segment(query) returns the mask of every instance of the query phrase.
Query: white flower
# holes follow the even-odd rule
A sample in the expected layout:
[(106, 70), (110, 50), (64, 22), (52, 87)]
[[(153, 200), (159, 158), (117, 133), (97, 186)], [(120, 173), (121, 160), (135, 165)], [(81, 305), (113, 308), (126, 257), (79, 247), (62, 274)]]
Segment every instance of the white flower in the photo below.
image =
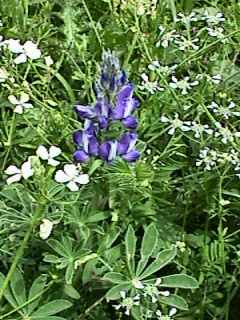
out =
[(139, 85), (139, 89), (144, 91), (145, 90), (152, 94), (156, 93), (158, 91), (164, 91), (164, 88), (160, 87), (157, 81), (150, 81), (147, 74), (145, 73), (141, 74), (142, 82), (140, 86)]
[(159, 310), (156, 311), (156, 315), (158, 320), (170, 320), (174, 319), (171, 317), (173, 316), (177, 313), (177, 309), (175, 308), (171, 308), (168, 314), (169, 315), (163, 315), (161, 311)]
[(5, 68), (0, 68), (0, 83), (5, 82), (9, 76), (9, 74), (6, 70)]
[(174, 88), (180, 89), (182, 94), (185, 95), (189, 92), (188, 91), (192, 89), (192, 87), (197, 85), (200, 83), (197, 80), (192, 82), (190, 82), (190, 78), (189, 77), (185, 77), (181, 80), (179, 80), (174, 76), (172, 76), (172, 81), (174, 81), (169, 84), (170, 87), (176, 89)]
[(11, 176), (6, 180), (7, 184), (9, 184), (20, 181), (23, 177), (23, 179), (27, 179), (31, 176), (33, 175), (33, 170), (32, 170), (30, 161), (28, 160), (22, 164), (21, 168), (19, 168), (14, 165), (10, 165), (5, 171), (6, 174)]
[(48, 67), (50, 67), (54, 62), (51, 57), (52, 56), (46, 56), (44, 59), (47, 66)]
[(53, 146), (50, 147), (48, 152), (47, 148), (41, 145), (37, 148), (37, 149), (36, 153), (38, 157), (42, 159), (43, 160), (47, 160), (49, 165), (53, 166), (57, 166), (60, 162), (54, 159), (56, 157), (61, 154), (61, 149), (57, 147)]
[(121, 291), (120, 293), (122, 300), (120, 304), (118, 305), (113, 305), (113, 307), (117, 310), (119, 310), (121, 308), (125, 309), (125, 313), (128, 317), (130, 314), (130, 312), (133, 306), (136, 305), (138, 306), (140, 303), (140, 297), (141, 296), (137, 295), (133, 297), (127, 297), (126, 293), (125, 291)]
[(138, 289), (143, 289), (144, 287), (144, 286), (140, 280), (136, 278), (134, 278), (133, 280), (132, 278), (132, 283), (135, 288)]
[(13, 53), (22, 53), (23, 51), (23, 47), (20, 43), (20, 40), (10, 39), (4, 41), (4, 45), (6, 45), (9, 50)]
[(185, 242), (180, 241), (176, 241), (176, 246), (179, 250), (181, 252), (185, 252), (186, 248), (186, 246)]
[(222, 42), (225, 42), (224, 36), (225, 37), (224, 33), (224, 29), (221, 27), (217, 27), (219, 28), (207, 28), (208, 34), (213, 37), (215, 37), (222, 40)]
[(47, 219), (43, 219), (42, 222), (42, 224), (40, 226), (40, 230), (39, 235), (41, 239), (46, 240), (50, 235), (52, 231), (53, 227), (53, 222), (51, 222), (51, 221)]
[(197, 50), (199, 49), (199, 45), (196, 44), (199, 42), (199, 39), (197, 38), (191, 40), (186, 38), (182, 36), (179, 40), (177, 39), (176, 38), (175, 43), (178, 45), (179, 49), (179, 50), (184, 51), (194, 49), (192, 50)]
[(180, 36), (176, 34), (176, 30), (173, 30), (169, 32), (165, 33), (165, 28), (161, 26), (159, 27), (160, 31), (160, 35), (161, 39), (156, 43), (156, 47), (158, 47), (162, 46), (163, 48), (167, 48), (173, 41), (179, 37)]
[(18, 99), (13, 95), (8, 96), (8, 100), (15, 106), (14, 112), (20, 114), (22, 114), (25, 109), (29, 109), (34, 107), (32, 105), (31, 103), (27, 103), (29, 100), (29, 95), (23, 92), (20, 92), (20, 98)]
[(215, 74), (217, 75), (213, 75), (211, 78), (210, 76), (210, 79), (214, 84), (219, 84), (221, 82), (222, 78), (223, 77), (219, 74)]
[(218, 154), (216, 151), (212, 150), (211, 150), (207, 147), (201, 150), (200, 149), (199, 158), (201, 158), (196, 161), (196, 165), (197, 167), (202, 165), (206, 166), (204, 168), (204, 170), (210, 171), (214, 166), (215, 168), (218, 158)]
[(152, 61), (148, 66), (148, 69), (152, 71), (155, 71), (160, 74), (168, 75), (175, 71), (177, 67), (177, 65), (176, 64), (171, 66), (167, 66), (161, 65), (159, 61), (158, 60), (154, 60), (156, 61)]
[(240, 116), (240, 112), (231, 110), (235, 108), (236, 108), (236, 104), (232, 101), (227, 107), (221, 106), (223, 105), (219, 105), (214, 101), (207, 107), (211, 109), (212, 109), (215, 114), (222, 116), (226, 119), (228, 119), (232, 116)]
[(220, 13), (220, 12), (215, 15), (211, 15), (207, 12), (209, 11), (205, 11), (204, 15), (202, 19), (206, 21), (208, 25), (217, 25), (222, 22), (226, 20), (225, 19), (223, 13)]
[(67, 183), (66, 186), (72, 191), (78, 191), (79, 189), (79, 185), (84, 185), (88, 183), (89, 183), (89, 178), (88, 174), (81, 174), (78, 167), (76, 165), (72, 164), (65, 164), (63, 170), (58, 170), (55, 175), (55, 181), (61, 183)]
[(195, 133), (194, 136), (196, 138), (200, 138), (203, 133), (206, 133), (210, 135), (214, 132), (213, 131), (207, 124), (203, 125), (194, 121), (191, 122), (191, 127), (190, 127), (193, 132)]
[[(16, 64), (20, 64), (26, 62), (28, 58), (33, 60), (38, 59), (41, 57), (41, 52), (38, 48), (36, 44), (31, 41), (26, 41), (22, 47), (22, 51), (16, 52), (13, 53), (22, 53), (14, 59), (14, 61)], [(19, 45), (19, 50), (20, 50), (20, 46)]]
[(189, 15), (185, 15), (182, 13), (178, 13), (176, 18), (176, 22), (181, 22), (186, 25), (190, 25), (191, 22), (195, 22), (198, 21), (198, 18), (195, 12), (191, 12)]
[(166, 117), (168, 116), (162, 115), (160, 119), (162, 123), (168, 123), (170, 124), (168, 132), (168, 134), (173, 135), (178, 127), (180, 129), (183, 131), (187, 131), (191, 130), (190, 124), (192, 124), (188, 121), (183, 122), (185, 121), (180, 120), (178, 114), (175, 114), (175, 118), (173, 119)]
[(222, 143), (227, 144), (228, 142), (232, 142), (234, 141), (234, 137), (240, 137), (240, 132), (232, 132), (226, 127), (224, 127), (220, 124), (222, 123), (217, 122), (216, 125), (218, 131), (215, 132), (215, 137), (221, 137), (221, 139)]

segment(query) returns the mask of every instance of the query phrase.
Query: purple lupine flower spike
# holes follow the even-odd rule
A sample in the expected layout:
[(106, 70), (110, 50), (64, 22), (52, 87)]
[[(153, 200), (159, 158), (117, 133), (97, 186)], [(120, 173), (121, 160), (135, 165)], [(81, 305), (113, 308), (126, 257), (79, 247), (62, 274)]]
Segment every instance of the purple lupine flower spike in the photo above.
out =
[[(85, 106), (78, 104), (75, 106), (75, 110), (80, 118), (84, 120), (83, 129), (75, 132), (73, 135), (73, 140), (77, 147), (74, 156), (75, 161), (80, 162), (87, 162), (90, 157), (99, 157), (111, 164), (118, 156), (129, 162), (135, 162), (140, 156), (140, 152), (135, 149), (135, 145), (137, 140), (137, 134), (134, 132), (138, 125), (138, 119), (132, 114), (139, 107), (139, 101), (133, 97), (134, 90), (134, 86), (128, 82), (125, 72), (120, 69), (119, 61), (114, 54), (109, 51), (103, 53), (103, 60), (100, 78), (95, 85), (96, 101), (93, 106)], [(120, 138), (116, 138), (117, 131), (120, 127), (117, 125), (111, 126), (111, 124), (121, 122), (125, 129), (120, 129), (119, 134)], [(115, 139), (111, 140), (112, 135)]]

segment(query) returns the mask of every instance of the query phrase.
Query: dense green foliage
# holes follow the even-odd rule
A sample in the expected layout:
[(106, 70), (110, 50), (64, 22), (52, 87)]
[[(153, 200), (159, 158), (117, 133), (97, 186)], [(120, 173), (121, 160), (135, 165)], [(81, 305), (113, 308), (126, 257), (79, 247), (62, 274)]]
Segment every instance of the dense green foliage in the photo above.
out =
[[(240, 278), (240, 190), (240, 103), (239, 75), (240, 7), (239, 1), (147, 0), (21, 0), (0, 0), (0, 260), (0, 319), (13, 320), (141, 319), (218, 320), (239, 320)], [(73, 191), (64, 184), (55, 181), (56, 172), (73, 161), (74, 146), (71, 134), (82, 126), (72, 109), (77, 101), (84, 105), (91, 104), (95, 98), (93, 85), (99, 75), (102, 53), (108, 49), (114, 51), (135, 88), (135, 94), (141, 104), (136, 113), (139, 120), (137, 148), (141, 151), (141, 159), (134, 164), (130, 164), (121, 159), (109, 164), (97, 159), (81, 165), (80, 179), (89, 175), (89, 181), (77, 185), (77, 191)], [(57, 146), (63, 151), (56, 156), (59, 162), (57, 168), (35, 154), (41, 144), (46, 147)], [(21, 44), (31, 41), (38, 46), (15, 53), (8, 39), (19, 39)], [(13, 165), (22, 169), (18, 172), (14, 169), (5, 170)], [(31, 58), (32, 50), (40, 57)], [(31, 168), (20, 167), (26, 162)], [(27, 60), (21, 64), (16, 58)]]

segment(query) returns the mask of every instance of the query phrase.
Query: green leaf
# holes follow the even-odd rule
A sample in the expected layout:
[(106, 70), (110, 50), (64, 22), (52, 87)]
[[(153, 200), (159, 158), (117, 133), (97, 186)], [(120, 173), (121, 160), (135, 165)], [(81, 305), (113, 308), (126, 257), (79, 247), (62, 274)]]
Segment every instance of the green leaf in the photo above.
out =
[(119, 284), (125, 282), (125, 284), (127, 280), (125, 276), (120, 273), (114, 272), (110, 272), (106, 274), (105, 274), (103, 278), (103, 280), (113, 282), (111, 283)]
[(71, 307), (72, 305), (72, 303), (66, 300), (62, 299), (58, 299), (53, 301), (52, 301), (42, 306), (36, 311), (31, 315), (35, 317), (36, 319), (37, 315), (39, 317), (50, 316), (60, 312)]
[[(28, 297), (28, 300), (30, 300), (39, 295), (43, 291), (46, 284), (46, 280), (47, 280), (46, 276), (42, 275), (35, 279), (30, 289)], [(41, 294), (40, 296), (33, 301), (33, 302), (28, 305), (28, 313), (30, 314), (38, 305), (41, 298)]]
[(177, 295), (171, 294), (173, 295), (171, 295), (167, 297), (160, 297), (159, 300), (160, 302), (171, 306), (181, 310), (188, 310), (188, 305), (186, 301), (181, 297)]
[(52, 239), (51, 239), (49, 240), (48, 241), (48, 245), (61, 256), (68, 258), (69, 258), (69, 253), (66, 247), (60, 242), (56, 240)]
[(109, 213), (107, 212), (99, 212), (95, 214), (90, 216), (87, 218), (87, 222), (90, 223), (102, 221), (108, 218), (109, 218)]
[(68, 264), (65, 274), (65, 280), (67, 284), (72, 284), (72, 282), (75, 270), (74, 269), (74, 263), (69, 263), (71, 264)]
[[(9, 288), (8, 286), (5, 290), (4, 295), (7, 300), (11, 305), (12, 306), (15, 308), (18, 306), (16, 301), (9, 289)], [(0, 274), (0, 287), (2, 287), (5, 280), (5, 276), (1, 273)]]
[(141, 273), (147, 264), (149, 258), (153, 253), (157, 243), (158, 239), (158, 235), (157, 230), (154, 223), (152, 223), (146, 228), (142, 242), (141, 249), (140, 254), (141, 252), (141, 259), (138, 264), (137, 269), (137, 275), (141, 274)]
[(160, 286), (164, 287), (175, 288), (195, 289), (199, 287), (197, 280), (196, 281), (193, 277), (183, 274), (173, 274), (175, 275), (164, 276), (166, 277), (161, 277), (162, 282), (161, 282)]
[(95, 159), (97, 160), (94, 160), (89, 169), (88, 174), (91, 175), (103, 164), (103, 161), (99, 159)]
[(125, 237), (125, 245), (127, 262), (130, 269), (132, 272), (134, 269), (134, 260), (136, 248), (136, 243), (137, 239), (133, 228), (130, 224), (129, 226)]
[(159, 254), (156, 258), (145, 270), (140, 276), (139, 278), (140, 280), (146, 278), (154, 273), (158, 271), (172, 261), (176, 255), (176, 249), (175, 247), (171, 249), (168, 249), (161, 251)]
[(26, 293), (24, 279), (21, 272), (19, 270), (15, 270), (11, 280), (10, 285), (12, 292), (13, 295), (16, 301), (19, 306), (25, 303), (26, 301)]
[(80, 295), (79, 293), (72, 285), (66, 284), (64, 287), (64, 292), (65, 294), (73, 299), (77, 300), (80, 299)]
[(47, 316), (40, 317), (36, 316), (38, 317), (31, 316), (31, 320), (66, 320), (65, 318), (56, 316), (49, 316), (45, 317)]
[(120, 298), (120, 292), (123, 291), (128, 291), (132, 285), (127, 282), (125, 283), (123, 283), (115, 286), (108, 291), (106, 295), (106, 299), (109, 300), (116, 300)]

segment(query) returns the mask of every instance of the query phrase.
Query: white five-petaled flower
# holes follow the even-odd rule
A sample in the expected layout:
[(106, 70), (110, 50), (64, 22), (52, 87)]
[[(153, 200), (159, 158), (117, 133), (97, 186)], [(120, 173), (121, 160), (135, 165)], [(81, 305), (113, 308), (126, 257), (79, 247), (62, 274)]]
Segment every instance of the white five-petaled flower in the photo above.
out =
[(236, 108), (236, 104), (232, 101), (230, 102), (228, 106), (225, 107), (221, 105), (219, 105), (214, 101), (207, 107), (211, 109), (212, 109), (215, 114), (222, 116), (226, 119), (228, 119), (233, 116), (237, 116), (238, 117), (240, 116), (240, 112), (238, 111), (236, 111), (232, 110)]
[(216, 124), (217, 130), (215, 133), (215, 137), (221, 137), (221, 139), (222, 143), (227, 144), (228, 142), (232, 142), (234, 141), (234, 137), (240, 137), (240, 132), (231, 132), (229, 128), (225, 127), (222, 126), (221, 123), (217, 122)]
[(199, 45), (196, 45), (199, 43), (199, 39), (198, 38), (192, 39), (191, 40), (186, 38), (182, 36), (181, 37), (180, 39), (176, 39), (175, 42), (178, 46), (180, 51), (193, 50), (197, 50), (199, 49)]
[(138, 306), (140, 303), (140, 297), (141, 296), (137, 295), (133, 297), (127, 297), (127, 295), (125, 291), (121, 291), (120, 293), (122, 300), (120, 304), (118, 305), (113, 305), (113, 307), (117, 310), (119, 310), (121, 308), (125, 309), (125, 313), (128, 317), (130, 314), (130, 312), (133, 306), (136, 305)]
[(159, 26), (160, 34), (160, 40), (156, 43), (156, 47), (158, 47), (162, 46), (163, 48), (167, 48), (170, 44), (171, 43), (179, 37), (180, 36), (176, 34), (176, 30), (168, 31), (170, 32), (165, 33), (165, 28), (161, 26)]
[(163, 315), (161, 311), (159, 310), (156, 311), (156, 315), (158, 320), (170, 320), (174, 319), (171, 317), (173, 316), (177, 313), (177, 309), (175, 308), (171, 308), (168, 314), (169, 315)]
[(61, 153), (61, 149), (55, 146), (51, 146), (48, 151), (46, 147), (42, 145), (40, 145), (37, 149), (36, 153), (38, 157), (42, 159), (43, 160), (47, 160), (49, 165), (53, 166), (57, 166), (60, 162), (54, 159), (56, 157), (60, 155)]
[(164, 115), (161, 116), (160, 121), (164, 123), (168, 123), (170, 124), (168, 132), (168, 134), (173, 135), (178, 128), (182, 130), (183, 131), (187, 131), (191, 130), (191, 126), (190, 128), (191, 123), (188, 121), (184, 121), (180, 120), (178, 114), (175, 114), (175, 115), (174, 119), (168, 117)]
[(223, 13), (220, 12), (214, 15), (209, 14), (208, 11), (205, 11), (202, 20), (204, 20), (208, 23), (207, 24), (212, 26), (213, 25), (217, 25), (224, 21), (225, 21), (225, 19)]
[(172, 76), (172, 82), (168, 85), (172, 88), (181, 90), (181, 93), (184, 95), (186, 95), (188, 92), (190, 90), (195, 86), (199, 84), (200, 83), (196, 80), (192, 82), (190, 82), (190, 77), (184, 77), (183, 79), (179, 80), (174, 76)]
[(40, 238), (44, 240), (48, 239), (52, 231), (53, 227), (53, 225), (54, 223), (47, 219), (43, 219), (42, 222), (41, 226), (40, 224), (40, 229), (39, 234)]
[(213, 134), (213, 129), (209, 128), (209, 126), (207, 124), (203, 125), (200, 123), (198, 123), (194, 121), (192, 121), (191, 124), (191, 129), (194, 133), (194, 137), (196, 138), (200, 138), (203, 133), (207, 133), (209, 135)]
[(6, 181), (8, 185), (9, 184), (20, 181), (22, 178), (26, 180), (27, 179), (33, 175), (33, 169), (32, 171), (30, 160), (28, 160), (22, 164), (21, 168), (19, 168), (14, 165), (10, 165), (5, 171), (6, 174), (10, 176)]
[(84, 185), (88, 183), (89, 183), (89, 175), (87, 174), (81, 174), (79, 167), (73, 164), (65, 164), (63, 170), (58, 170), (55, 175), (55, 181), (61, 183), (66, 183), (66, 186), (72, 191), (78, 191), (79, 189), (79, 185)]
[(164, 88), (160, 87), (157, 81), (150, 81), (148, 75), (145, 73), (141, 74), (142, 82), (140, 86), (139, 87), (140, 90), (145, 90), (152, 94), (156, 93), (158, 91), (164, 91)]
[(196, 162), (196, 166), (198, 167), (202, 165), (205, 165), (204, 170), (210, 171), (212, 168), (216, 166), (218, 158), (218, 154), (215, 150), (211, 150), (207, 147), (203, 149), (201, 149), (199, 154), (199, 158)]
[(28, 103), (29, 99), (30, 99), (28, 94), (24, 93), (25, 92), (20, 92), (20, 98), (18, 99), (13, 95), (8, 96), (8, 100), (9, 100), (11, 104), (15, 105), (14, 113), (22, 114), (25, 109), (29, 109), (34, 107), (33, 106), (31, 103)]

